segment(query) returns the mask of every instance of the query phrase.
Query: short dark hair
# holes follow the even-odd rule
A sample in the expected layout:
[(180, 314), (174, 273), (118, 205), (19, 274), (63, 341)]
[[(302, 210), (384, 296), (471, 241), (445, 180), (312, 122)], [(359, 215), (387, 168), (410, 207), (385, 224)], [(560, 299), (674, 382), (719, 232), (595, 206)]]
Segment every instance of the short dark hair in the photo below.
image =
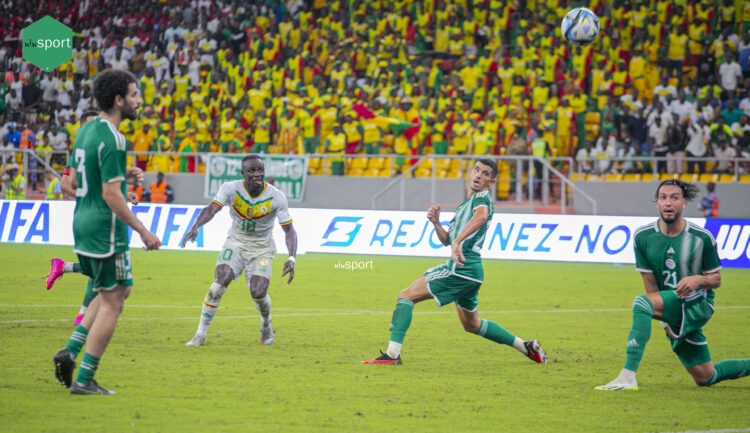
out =
[(94, 83), (94, 97), (101, 111), (108, 112), (113, 108), (116, 96), (126, 97), (128, 89), (130, 83), (137, 83), (135, 76), (128, 71), (116, 69), (109, 69), (102, 72), (96, 79)]
[(655, 197), (658, 201), (658, 196), (660, 189), (664, 186), (677, 186), (681, 189), (683, 197), (688, 201), (693, 200), (697, 195), (699, 191), (699, 188), (693, 184), (676, 179), (666, 179), (660, 183), (656, 191)]
[(497, 164), (493, 159), (485, 158), (481, 158), (476, 161), (480, 163), (481, 163), (491, 168), (492, 172), (493, 178), (496, 178), (498, 174), (498, 168)]
[(255, 154), (250, 154), (246, 156), (245, 156), (242, 161), (242, 165), (246, 164), (244, 163), (246, 162), (255, 159), (259, 160), (262, 164), (264, 162), (262, 158), (259, 155)]

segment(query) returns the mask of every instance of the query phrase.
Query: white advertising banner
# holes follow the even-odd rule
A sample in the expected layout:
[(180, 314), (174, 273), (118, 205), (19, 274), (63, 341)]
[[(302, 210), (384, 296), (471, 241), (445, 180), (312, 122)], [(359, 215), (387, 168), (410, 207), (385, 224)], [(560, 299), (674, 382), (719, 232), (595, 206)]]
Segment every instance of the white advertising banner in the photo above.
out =
[[(636, 217), (523, 214), (495, 214), (485, 238), (482, 256), (487, 259), (533, 260), (614, 263), (634, 263), (632, 240), (635, 229), (652, 221), (657, 217)], [(298, 208), (290, 210), (299, 239), (298, 252), (448, 257), (451, 251), (439, 242), (432, 225), (426, 218), (426, 212), (307, 209)], [(72, 226), (74, 201), (12, 201), (0, 200), (0, 242), (69, 245), (73, 245)], [(179, 249), (181, 241), (204, 206), (189, 205), (165, 205), (145, 203), (130, 207), (147, 228), (158, 236), (166, 249)], [(750, 267), (750, 220), (700, 219), (690, 220), (708, 229), (716, 238), (724, 267)], [(191, 250), (220, 250), (231, 222), (228, 209), (222, 209), (211, 222), (202, 227), (196, 240), (185, 248)], [(287, 253), (282, 228), (277, 225), (273, 231), (278, 252)], [(442, 212), (440, 221), (447, 228), (453, 213)], [(131, 234), (130, 247), (137, 248), (142, 246), (139, 236)]]

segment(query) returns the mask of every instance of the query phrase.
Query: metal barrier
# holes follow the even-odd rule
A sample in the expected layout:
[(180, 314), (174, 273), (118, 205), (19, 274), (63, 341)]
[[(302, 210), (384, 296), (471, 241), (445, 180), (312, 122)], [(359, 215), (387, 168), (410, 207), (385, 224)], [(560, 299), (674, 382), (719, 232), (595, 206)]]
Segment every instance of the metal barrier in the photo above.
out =
[[(591, 157), (575, 161), (575, 170), (570, 173), (577, 172), (579, 176), (585, 174), (595, 174), (599, 176), (610, 174), (629, 174), (633, 172), (624, 172), (623, 165), (628, 164), (648, 164), (650, 169), (640, 174), (652, 174), (654, 179), (658, 179), (659, 173), (659, 163), (662, 162), (666, 165), (668, 161), (676, 162), (679, 166), (680, 170), (676, 173), (666, 173), (670, 174), (732, 174), (734, 182), (739, 180), (740, 175), (750, 173), (750, 160), (742, 157), (727, 158), (705, 157), (680, 157), (679, 159), (666, 157), (623, 157), (603, 158)], [(689, 164), (712, 163), (716, 165), (722, 162), (726, 162), (732, 165), (732, 173), (717, 173), (707, 170), (701, 173), (689, 173), (685, 167)], [(613, 162), (612, 171), (603, 174), (598, 168), (598, 164), (605, 161)], [(591, 166), (591, 170), (583, 170), (581, 161), (588, 162)]]

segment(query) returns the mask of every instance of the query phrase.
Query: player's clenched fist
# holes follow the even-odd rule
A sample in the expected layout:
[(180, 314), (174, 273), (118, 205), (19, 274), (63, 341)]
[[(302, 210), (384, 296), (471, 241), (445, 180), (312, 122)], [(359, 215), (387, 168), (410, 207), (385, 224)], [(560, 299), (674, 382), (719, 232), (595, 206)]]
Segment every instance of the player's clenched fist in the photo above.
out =
[(434, 223), (439, 223), (440, 207), (439, 205), (432, 205), (429, 209), (427, 213), (427, 216), (428, 220)]

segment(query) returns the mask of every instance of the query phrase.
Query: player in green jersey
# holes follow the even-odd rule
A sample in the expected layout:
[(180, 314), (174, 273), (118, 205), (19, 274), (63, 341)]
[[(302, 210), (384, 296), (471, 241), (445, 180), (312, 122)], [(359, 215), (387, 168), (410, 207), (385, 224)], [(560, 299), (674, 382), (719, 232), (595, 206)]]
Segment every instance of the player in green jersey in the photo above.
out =
[(515, 336), (494, 322), (478, 317), (478, 292), (484, 277), (480, 252), (494, 211), (490, 191), (491, 186), (495, 181), (498, 171), (495, 161), (488, 159), (479, 159), (471, 171), (469, 197), (459, 205), (447, 231), (443, 227), (439, 219), (440, 207), (436, 205), (431, 206), (427, 214), (428, 220), (433, 223), (436, 235), (443, 244), (451, 247), (451, 259), (442, 264), (429, 269), (413, 283), (399, 294), (390, 328), (391, 334), (387, 351), (377, 358), (361, 363), (368, 364), (402, 364), (400, 354), (403, 341), (411, 322), (414, 304), (432, 298), (437, 302), (438, 307), (455, 302), (459, 319), (465, 331), (476, 334), (495, 342), (511, 346), (537, 363), (547, 363), (547, 357), (537, 340), (525, 341)]
[[(139, 234), (146, 250), (157, 249), (161, 244), (158, 238), (147, 230), (126, 205), (126, 140), (117, 130), (122, 119), (135, 119), (141, 101), (135, 77), (128, 72), (120, 70), (107, 70), (98, 76), (94, 84), (94, 95), (100, 109), (100, 115), (80, 129), (73, 147), (74, 164), (71, 170), (76, 197), (73, 225), (75, 248), (82, 272), (93, 279), (93, 288), (100, 293), (92, 302), (86, 315), (71, 337), (67, 345), (54, 356), (55, 374), (58, 380), (71, 390), (71, 394), (115, 394), (98, 385), (93, 379), (100, 360), (114, 332), (119, 315), (132, 286), (132, 275), (128, 245), (127, 226)], [(85, 344), (86, 348), (75, 382), (71, 380), (76, 358)]]
[(701, 329), (712, 316), (714, 309), (714, 292), (721, 284), (720, 264), (716, 242), (710, 232), (684, 219), (682, 213), (689, 201), (695, 198), (699, 188), (691, 184), (674, 179), (662, 181), (656, 191), (656, 202), (660, 215), (659, 220), (637, 229), (634, 234), (636, 270), (641, 273), (646, 294), (636, 296), (633, 305), (633, 321), (626, 345), (626, 362), (618, 377), (609, 383), (595, 388), (603, 390), (637, 390), (636, 372), (651, 334), (651, 319), (659, 320), (674, 352), (698, 386), (709, 386), (724, 380), (740, 378), (750, 373), (750, 359), (726, 360), (714, 364), (711, 360), (706, 340)]
[[(66, 262), (59, 258), (52, 258), (50, 269), (46, 281), (46, 286), (47, 290), (51, 289), (57, 279), (62, 278), (64, 273), (81, 273), (80, 265), (76, 262)], [(93, 280), (89, 278), (86, 289), (85, 295), (78, 313), (74, 320), (75, 326), (80, 324), (87, 310), (89, 305), (98, 294), (93, 289)], [(74, 160), (70, 158), (66, 166), (61, 179), (60, 184), (62, 192), (71, 197), (76, 198), (76, 191), (73, 186), (74, 179), (70, 174)], [(143, 180), (143, 173), (141, 169), (137, 167), (127, 168), (127, 176), (128, 184), (140, 184)], [(88, 121), (92, 120), (98, 116), (98, 111), (87, 111), (82, 114), (81, 119), (81, 126), (85, 125)], [(133, 192), (128, 192), (128, 201), (134, 205), (138, 204), (138, 196)]]

